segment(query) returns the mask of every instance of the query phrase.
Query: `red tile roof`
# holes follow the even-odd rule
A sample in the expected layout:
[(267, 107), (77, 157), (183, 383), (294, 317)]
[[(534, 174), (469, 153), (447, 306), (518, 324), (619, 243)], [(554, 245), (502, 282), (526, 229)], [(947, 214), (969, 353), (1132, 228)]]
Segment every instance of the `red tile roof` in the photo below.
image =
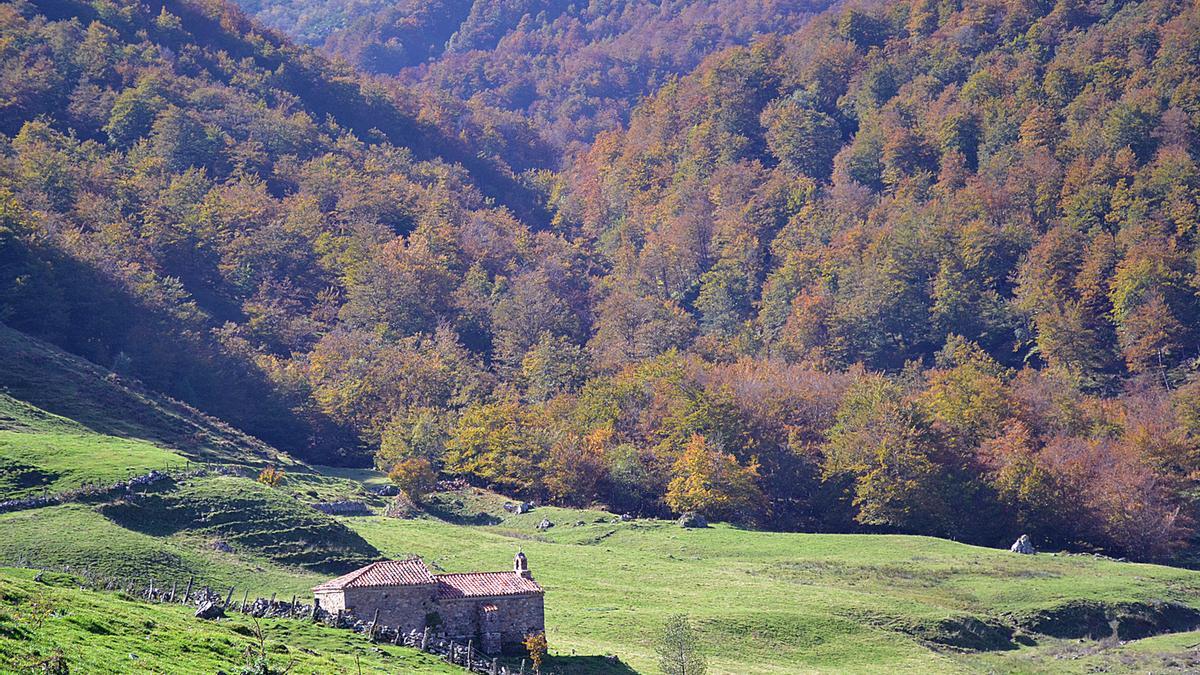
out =
[(408, 559), (376, 562), (344, 575), (323, 583), (313, 588), (313, 592), (322, 591), (336, 591), (348, 588), (404, 586), (413, 585), (430, 585), (436, 583), (429, 570), (421, 559), (413, 557)]
[(505, 572), (484, 572), (453, 574), (439, 574), (434, 577), (438, 583), (438, 596), (445, 599), (534, 594), (543, 594), (543, 589), (537, 582), (523, 577), (512, 571)]

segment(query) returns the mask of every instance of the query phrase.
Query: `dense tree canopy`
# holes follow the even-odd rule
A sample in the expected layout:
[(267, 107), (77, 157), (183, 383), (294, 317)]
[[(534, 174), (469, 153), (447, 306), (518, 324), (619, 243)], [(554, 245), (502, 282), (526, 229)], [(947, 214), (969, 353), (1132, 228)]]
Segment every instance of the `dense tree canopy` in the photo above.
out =
[(366, 72), (397, 75), (423, 88), (480, 106), (515, 112), (533, 121), (542, 137), (560, 149), (591, 141), (596, 132), (620, 126), (639, 97), (650, 94), (673, 76), (689, 72), (709, 53), (734, 44), (745, 44), (757, 34), (794, 31), (814, 13), (833, 4), (828, 0), (607, 0), (587, 2), (551, 0), (238, 0), (239, 4), (264, 22), (343, 58)]

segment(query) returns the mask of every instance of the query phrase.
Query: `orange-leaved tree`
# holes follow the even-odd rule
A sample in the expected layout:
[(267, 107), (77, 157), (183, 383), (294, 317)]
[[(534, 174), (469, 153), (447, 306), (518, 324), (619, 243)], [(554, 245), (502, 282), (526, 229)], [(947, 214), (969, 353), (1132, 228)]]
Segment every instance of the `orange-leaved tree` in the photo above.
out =
[(259, 483), (272, 487), (278, 486), (282, 481), (284, 477), (284, 470), (271, 465), (264, 468), (260, 473), (257, 479)]
[(388, 474), (389, 480), (414, 502), (419, 503), (424, 496), (435, 489), (437, 480), (437, 475), (428, 459), (421, 457), (409, 457), (395, 463)]

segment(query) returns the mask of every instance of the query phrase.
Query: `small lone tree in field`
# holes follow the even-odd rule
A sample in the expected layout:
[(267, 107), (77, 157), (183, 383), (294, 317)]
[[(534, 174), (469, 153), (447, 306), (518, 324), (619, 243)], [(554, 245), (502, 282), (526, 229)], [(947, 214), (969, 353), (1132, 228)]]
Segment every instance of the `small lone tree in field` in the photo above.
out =
[(270, 487), (277, 487), (284, 478), (284, 471), (272, 465), (265, 468), (260, 472), (257, 481)]
[(244, 653), (245, 661), (240, 675), (287, 675), (293, 668), (296, 662), (294, 658), (284, 667), (273, 666), (267, 645), (266, 635), (258, 618), (254, 618), (253, 641), (246, 649)]
[(659, 656), (660, 666), (665, 675), (703, 675), (706, 671), (705, 659), (699, 648), (699, 640), (692, 629), (688, 616), (683, 614), (669, 616), (656, 646), (656, 651)]

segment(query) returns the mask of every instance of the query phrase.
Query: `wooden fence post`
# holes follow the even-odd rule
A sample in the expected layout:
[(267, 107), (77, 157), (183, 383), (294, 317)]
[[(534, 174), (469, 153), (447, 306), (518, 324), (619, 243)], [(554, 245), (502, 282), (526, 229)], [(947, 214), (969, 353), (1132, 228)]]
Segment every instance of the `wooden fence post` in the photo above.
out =
[(190, 604), (191, 600), (191, 592), (194, 580), (194, 577), (190, 577), (184, 595), (183, 604)]
[(473, 640), (469, 640), (468, 643), (466, 653), (466, 669), (471, 671), (472, 663)]
[(246, 613), (247, 609), (246, 607), (248, 598), (248, 589), (244, 590), (244, 594), (240, 609), (241, 613)]
[(428, 651), (428, 646), (430, 634), (430, 629), (427, 625), (424, 629), (423, 634), (421, 641), (420, 646), (421, 651), (426, 652)]
[(374, 610), (374, 613), (369, 633), (369, 641), (374, 641), (378, 626), (379, 613), (380, 611), (378, 607)]
[(173, 579), (171, 589), (167, 602), (172, 603), (175, 601), (177, 582)]

